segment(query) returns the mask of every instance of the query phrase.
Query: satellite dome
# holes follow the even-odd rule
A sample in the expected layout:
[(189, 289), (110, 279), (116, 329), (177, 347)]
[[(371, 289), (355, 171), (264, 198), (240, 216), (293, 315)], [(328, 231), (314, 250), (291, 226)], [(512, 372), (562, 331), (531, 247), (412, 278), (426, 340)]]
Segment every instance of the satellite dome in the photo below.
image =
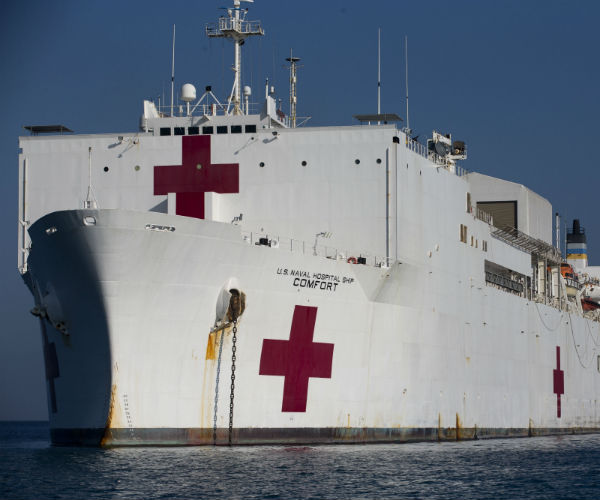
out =
[(195, 100), (196, 98), (196, 88), (191, 84), (187, 83), (181, 86), (181, 100), (185, 102), (191, 102)]
[(243, 88), (243, 92), (244, 96), (250, 96), (251, 94), (251, 87), (249, 86), (244, 86)]

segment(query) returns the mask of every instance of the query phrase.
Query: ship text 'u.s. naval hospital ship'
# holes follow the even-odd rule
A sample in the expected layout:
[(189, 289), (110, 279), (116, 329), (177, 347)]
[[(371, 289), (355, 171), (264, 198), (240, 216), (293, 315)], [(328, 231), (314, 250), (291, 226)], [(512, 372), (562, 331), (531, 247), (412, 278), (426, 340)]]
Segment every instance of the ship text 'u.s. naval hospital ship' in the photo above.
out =
[(554, 218), (550, 202), (522, 185), (464, 170), (456, 163), (468, 154), (464, 143), (436, 131), (424, 146), (395, 124), (396, 115), (362, 115), (357, 126), (301, 127), (296, 112), (296, 58), (290, 55), (290, 112), (285, 116), (267, 84), (259, 112), (250, 113), (251, 89), (242, 86), (241, 49), (246, 37), (264, 34), (260, 22), (247, 20), (239, 0), (205, 33), (234, 41), (234, 88), (222, 104), (208, 87), (199, 99), (190, 83), (181, 88), (181, 106), (160, 106), (146, 100), (138, 133), (78, 135), (61, 126), (29, 126), (30, 135), (19, 138), (19, 269), (34, 298), (32, 313), (40, 318), (52, 443), (60, 445), (176, 445), (392, 442), (467, 439), (596, 431), (600, 429), (600, 340), (598, 268), (588, 266), (585, 233), (577, 220), (568, 236), (566, 261), (553, 243)]

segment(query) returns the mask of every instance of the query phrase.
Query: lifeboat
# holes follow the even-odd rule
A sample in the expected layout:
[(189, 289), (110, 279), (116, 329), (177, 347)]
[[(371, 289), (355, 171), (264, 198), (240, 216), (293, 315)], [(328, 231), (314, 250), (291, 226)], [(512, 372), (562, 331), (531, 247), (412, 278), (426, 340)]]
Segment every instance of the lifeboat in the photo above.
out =
[(600, 303), (594, 301), (586, 297), (585, 297), (581, 299), (582, 307), (584, 311), (592, 311), (596, 310), (600, 308)]
[(571, 265), (566, 263), (561, 263), (561, 274), (565, 280), (567, 295), (569, 297), (575, 297), (581, 286), (579, 282), (578, 277)]

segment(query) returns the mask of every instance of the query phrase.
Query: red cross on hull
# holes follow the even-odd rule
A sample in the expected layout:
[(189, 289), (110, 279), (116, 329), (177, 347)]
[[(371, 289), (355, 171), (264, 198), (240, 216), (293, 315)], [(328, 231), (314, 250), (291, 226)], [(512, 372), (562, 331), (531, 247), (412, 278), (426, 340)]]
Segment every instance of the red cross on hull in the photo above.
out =
[(313, 377), (322, 378), (331, 378), (332, 362), (334, 344), (313, 342), (313, 338), (317, 312), (317, 307), (295, 305), (289, 340), (282, 340), (264, 339), (261, 354), (259, 375), (285, 376), (282, 407), (282, 412), (306, 412), (309, 378)]
[(553, 370), (553, 391), (557, 396), (557, 418), (561, 418), (561, 395), (564, 394), (564, 371), (560, 369), (560, 347), (556, 345), (556, 358), (557, 368)]
[(225, 193), (239, 193), (239, 164), (211, 164), (211, 137), (207, 135), (201, 136), (182, 136), (182, 165), (154, 166), (154, 195), (165, 195), (169, 193), (176, 193), (176, 214), (204, 219), (205, 215), (204, 196), (206, 192)]

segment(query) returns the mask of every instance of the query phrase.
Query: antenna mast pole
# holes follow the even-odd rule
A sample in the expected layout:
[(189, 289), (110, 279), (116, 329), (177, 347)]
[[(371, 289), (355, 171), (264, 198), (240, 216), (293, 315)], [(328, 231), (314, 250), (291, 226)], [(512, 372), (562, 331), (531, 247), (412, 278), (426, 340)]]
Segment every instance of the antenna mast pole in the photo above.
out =
[(297, 63), (301, 59), (297, 57), (293, 57), (292, 53), (292, 49), (290, 49), (290, 57), (285, 59), (290, 63), (290, 123), (292, 128), (296, 128), (296, 121), (297, 115), (296, 111), (297, 99)]
[(412, 132), (410, 128), (409, 121), (409, 113), (408, 80), (408, 58), (407, 37), (405, 34), (405, 75), (406, 81), (405, 79), (406, 91), (406, 125), (407, 133), (409, 134)]
[(380, 40), (381, 28), (379, 28), (378, 31), (378, 70), (377, 93), (377, 115), (381, 114), (380, 102), (381, 92), (381, 73)]
[(172, 48), (172, 64), (171, 87), (171, 106), (170, 104), (171, 111), (170, 113), (172, 117), (173, 115), (174, 109), (174, 67), (175, 45), (175, 24), (173, 25)]
[(220, 18), (217, 24), (210, 24), (206, 26), (206, 33), (208, 37), (220, 37), (231, 38), (234, 43), (234, 83), (231, 95), (228, 100), (229, 104), (233, 104), (233, 114), (238, 115), (243, 114), (241, 103), (241, 46), (245, 43), (245, 39), (249, 36), (258, 35), (265, 35), (259, 21), (247, 21), (246, 18), (247, 9), (240, 13), (241, 9), (240, 5), (241, 1), (253, 2), (253, 0), (233, 0), (234, 6), (227, 9), (228, 16)]

